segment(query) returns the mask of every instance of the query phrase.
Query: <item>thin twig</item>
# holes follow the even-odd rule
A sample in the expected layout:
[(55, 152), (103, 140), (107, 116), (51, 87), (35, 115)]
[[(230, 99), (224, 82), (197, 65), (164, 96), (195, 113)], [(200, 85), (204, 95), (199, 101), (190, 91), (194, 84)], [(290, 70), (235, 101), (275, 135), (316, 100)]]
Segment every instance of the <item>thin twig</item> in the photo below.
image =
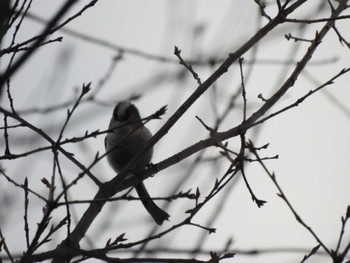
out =
[(66, 0), (65, 2), (59, 10), (53, 17), (49, 23), (48, 23), (43, 31), (38, 37), (32, 45), (30, 49), (26, 52), (19, 58), (17, 60), (10, 68), (8, 68), (4, 74), (0, 75), (0, 95), (3, 86), (5, 82), (7, 82), (14, 73), (18, 71), (18, 70), (27, 60), (37, 49), (40, 45), (50, 33), (57, 23), (60, 20), (76, 1)]
[(8, 127), (7, 120), (8, 115), (4, 114), (4, 134), (5, 146), (5, 150), (4, 154), (7, 156), (10, 156), (11, 154), (10, 148), (9, 145), (9, 140), (8, 129), (7, 131)]
[(90, 170), (89, 170), (70, 153), (57, 144), (56, 143), (53, 139), (42, 130), (25, 120), (15, 113), (12, 113), (8, 111), (1, 107), (0, 108), (0, 112), (1, 112), (8, 115), (19, 122), (24, 126), (27, 127), (32, 130), (38, 134), (51, 144), (53, 148), (54, 147), (58, 150), (70, 160), (77, 166), (85, 173), (88, 175), (91, 180), (93, 180), (96, 185), (101, 185), (101, 182), (94, 176)]
[(312, 256), (317, 253), (318, 250), (320, 246), (320, 244), (316, 246), (306, 255), (305, 255), (300, 263), (303, 263)]
[(344, 43), (350, 50), (350, 45), (349, 41), (346, 40), (341, 34), (335, 25), (334, 24), (333, 29), (337, 35), (340, 43), (343, 45)]
[[(38, 47), (41, 47), (46, 45), (49, 44), (57, 42), (62, 42), (63, 38), (64, 37), (57, 37), (57, 38), (45, 41), (41, 43)], [(17, 48), (16, 51), (17, 52), (30, 50), (30, 47), (24, 47), (20, 48)], [(1, 54), (0, 56), (1, 58)]]
[[(54, 155), (56, 164), (57, 164), (58, 171), (62, 185), (63, 191), (63, 196), (65, 201), (65, 205), (67, 216), (66, 214), (67, 228), (67, 237), (68, 239), (71, 231), (71, 218), (70, 207), (68, 204), (68, 190), (67, 185), (63, 176), (63, 175), (60, 163), (59, 162), (58, 155), (56, 152)], [(58, 200), (55, 202), (58, 208)]]
[(28, 180), (26, 176), (23, 187), (25, 195), (24, 196), (24, 227), (26, 240), (27, 250), (29, 247), (29, 232), (28, 217), (28, 208), (29, 202), (28, 193), (29, 195), (28, 186)]
[(300, 23), (304, 24), (319, 23), (333, 21), (341, 20), (345, 19), (349, 19), (350, 17), (350, 15), (343, 15), (345, 16), (340, 16), (328, 18), (312, 19), (296, 19), (286, 18), (286, 20), (284, 21), (291, 23)]
[(198, 74), (196, 73), (191, 65), (186, 63), (182, 58), (181, 55), (181, 51), (176, 45), (174, 49), (174, 54), (177, 56), (180, 61), (179, 63), (185, 67), (185, 68), (189, 70), (193, 77), (197, 82), (200, 86), (202, 84), (201, 80)]
[(123, 58), (123, 52), (119, 52), (119, 54), (114, 57), (113, 58), (111, 63), (105, 74), (98, 82), (95, 88), (91, 93), (92, 94), (88, 97), (90, 101), (91, 100), (98, 94), (108, 81), (111, 77), (113, 72), (118, 64)]
[[(11, 183), (17, 187), (22, 188), (20, 189), (24, 189), (24, 185), (19, 184), (15, 181), (9, 176), (7, 175), (3, 169), (0, 169), (0, 174), (1, 174)], [(27, 189), (31, 194), (32, 194), (36, 196), (40, 199), (44, 201), (46, 204), (47, 200), (47, 199), (42, 196), (29, 188), (28, 186)]]
[(244, 161), (245, 149), (246, 149), (245, 136), (244, 134), (241, 134), (241, 148), (239, 156), (241, 157), (240, 160), (242, 160), (238, 163), (238, 167), (242, 174), (242, 176), (252, 198), (253, 202), (255, 202), (259, 208), (263, 206), (267, 202), (264, 200), (257, 198), (252, 189), (248, 181), (245, 173), (243, 159)]
[(57, 140), (56, 143), (59, 143), (62, 138), (64, 131), (68, 124), (68, 123), (72, 116), (74, 112), (78, 106), (82, 98), (90, 91), (90, 87), (91, 83), (86, 84), (88, 85), (83, 84), (83, 88), (82, 86), (81, 92), (79, 96), (76, 101), (71, 110), (67, 109), (67, 117), (61, 129)]
[(250, 141), (247, 145), (250, 151), (256, 158), (259, 162), (261, 166), (272, 181), (278, 190), (278, 195), (287, 205), (290, 210), (293, 214), (297, 221), (306, 229), (310, 232), (310, 233), (321, 246), (327, 253), (329, 256), (333, 257), (333, 255), (331, 251), (321, 240), (308, 224), (306, 224), (299, 214), (296, 211), (292, 205), (287, 198), (282, 189), (277, 181), (275, 173), (271, 173), (265, 165), (263, 161), (261, 159), (254, 146), (252, 142)]
[(273, 117), (282, 113), (294, 107), (296, 107), (306, 99), (308, 98), (315, 93), (324, 88), (334, 83), (335, 80), (350, 71), (350, 68), (346, 68), (348, 69), (343, 69), (337, 74), (329, 80), (315, 89), (313, 90), (311, 90), (306, 94), (298, 99), (293, 103), (285, 107), (284, 108), (273, 113), (272, 113), (266, 117), (254, 123), (251, 127), (258, 125)]
[[(123, 196), (114, 197), (106, 199), (99, 199), (101, 200), (96, 199), (76, 200), (66, 201), (62, 202), (58, 202), (57, 205), (58, 206), (77, 204), (88, 204), (94, 202), (108, 202), (123, 201), (127, 200), (128, 201), (138, 201), (142, 200), (138, 197), (136, 197), (128, 195), (121, 195)], [(159, 197), (152, 196), (152, 200), (161, 200), (165, 201), (170, 202), (174, 200), (181, 199), (183, 198), (192, 200), (195, 199), (195, 195), (189, 191), (192, 191), (190, 190), (185, 192), (180, 192), (171, 196)]]
[(339, 261), (343, 260), (349, 251), (350, 247), (350, 240), (349, 242), (342, 253), (339, 253), (339, 252), (343, 237), (344, 237), (345, 229), (347, 223), (350, 218), (350, 205), (349, 205), (346, 212), (345, 217), (342, 217), (341, 219), (342, 225), (341, 230), (336, 248), (334, 252), (335, 255), (340, 259)]
[(311, 40), (303, 38), (296, 37), (291, 35), (291, 33), (287, 33), (289, 34), (285, 34), (285, 38), (289, 41), (290, 40), (294, 40), (294, 42), (299, 42), (297, 41), (303, 42), (312, 43), (313, 40)]
[(1, 247), (3, 247), (8, 257), (12, 263), (14, 263), (15, 262), (13, 257), (7, 245), (5, 238), (2, 233), (1, 228), (0, 229), (0, 241)]
[(244, 58), (240, 58), (239, 61), (240, 70), (241, 82), (241, 86), (243, 102), (243, 121), (247, 120), (246, 119), (247, 109), (247, 102), (245, 86), (244, 82), (243, 65), (242, 67), (243, 59)]
[(258, 6), (260, 10), (260, 15), (266, 18), (270, 21), (273, 19), (268, 15), (267, 14), (265, 11), (266, 5), (265, 1), (261, 0), (254, 0), (254, 1)]
[[(30, 1), (23, 1), (22, 5), (20, 9), (21, 10), (25, 9), (22, 14), (22, 16), (20, 20), (16, 26), (15, 25), (15, 30), (13, 34), (12, 40), (10, 46), (12, 47), (14, 45), (16, 38), (17, 35), (19, 31), (23, 21), (27, 13), (31, 6), (32, 0), (28, 0)], [(11, 59), (11, 61), (13, 60), (14, 56)], [(27, 4), (27, 7), (24, 6)], [(29, 2), (28, 4), (26, 3)], [(11, 64), (11, 62), (9, 63)], [(15, 56), (15, 53), (14, 54)]]

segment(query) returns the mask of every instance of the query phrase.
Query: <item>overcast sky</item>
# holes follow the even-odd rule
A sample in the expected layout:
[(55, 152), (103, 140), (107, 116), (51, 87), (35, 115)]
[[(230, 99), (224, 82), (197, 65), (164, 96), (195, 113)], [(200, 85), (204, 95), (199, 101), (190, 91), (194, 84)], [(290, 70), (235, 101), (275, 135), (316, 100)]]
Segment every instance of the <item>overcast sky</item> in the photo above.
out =
[[(71, 100), (84, 83), (92, 82), (92, 92), (99, 90), (96, 103), (85, 103), (80, 106), (70, 122), (65, 137), (80, 136), (87, 130), (106, 129), (115, 103), (136, 95), (142, 95), (136, 103), (143, 116), (149, 115), (164, 105), (168, 105), (168, 111), (163, 120), (150, 122), (148, 126), (154, 133), (198, 85), (187, 70), (182, 78), (175, 78), (182, 69), (173, 53), (175, 44), (181, 49), (183, 58), (197, 60), (212, 58), (224, 58), (239, 47), (268, 21), (259, 17), (259, 12), (254, 1), (217, 1), (211, 0), (189, 1), (135, 1), (102, 0), (66, 27), (70, 32), (61, 31), (52, 35), (50, 40), (62, 36), (63, 42), (54, 42), (41, 48), (15, 76), (11, 81), (12, 94), (18, 111), (46, 107)], [(349, 92), (350, 74), (336, 80), (334, 84), (317, 93), (300, 105), (249, 131), (247, 137), (260, 146), (269, 143), (268, 149), (262, 152), (263, 156), (280, 156), (267, 162), (268, 168), (276, 174), (278, 181), (296, 210), (329, 247), (334, 248), (341, 228), (341, 219), (350, 203), (350, 123)], [(253, 203), (243, 180), (238, 179), (220, 215), (213, 224), (218, 232), (209, 236), (204, 247), (210, 249), (222, 249), (229, 238), (234, 238), (232, 249), (291, 248), (311, 249), (318, 243), (295, 219), (283, 201), (276, 195), (277, 190), (259, 164), (247, 164), (246, 172), (252, 187), (258, 197), (268, 202), (260, 209)], [(288, 22), (273, 31), (261, 41), (258, 48), (245, 54), (244, 71), (248, 74), (246, 84), (249, 116), (263, 103), (257, 95), (267, 98), (284, 82), (308, 48), (309, 43), (288, 41), (283, 36), (289, 33), (311, 40), (324, 23), (313, 24), (304, 28)], [(240, 84), (239, 65), (234, 65), (218, 82), (215, 87), (200, 99), (156, 146), (153, 162), (157, 163), (193, 143), (208, 137), (208, 133), (194, 116), (199, 116), (209, 125), (213, 125), (215, 111), (211, 105), (214, 96), (220, 113)], [(339, 42), (334, 30), (323, 41), (311, 61), (290, 92), (270, 112), (278, 111), (330, 79), (342, 69), (349, 66), (350, 57), (349, 48)], [(128, 227), (127, 236), (130, 241), (138, 239), (154, 225), (151, 221), (144, 225), (142, 220), (149, 219), (139, 202), (130, 202), (122, 206), (106, 205), (103, 212), (86, 235), (90, 238), (99, 233), (95, 244), (102, 246), (115, 228), (114, 234), (122, 233), (121, 226)], [(47, 151), (28, 158), (2, 162), (5, 169), (21, 184), (26, 176), (35, 190), (45, 193), (45, 188), (40, 182), (41, 178), (52, 174), (52, 156)], [(145, 181), (153, 196), (165, 196), (175, 183), (179, 181), (191, 162), (187, 160)], [(216, 168), (203, 167), (184, 186), (184, 190), (200, 188), (203, 197), (207, 195), (214, 177), (221, 175), (228, 164), (223, 162)], [(23, 225), (13, 225), (14, 219), (23, 217), (23, 210), (17, 209), (9, 212), (0, 222), (10, 248), (20, 253), (25, 247), (18, 247), (18, 235), (23, 235)], [(32, 113), (23, 116), (55, 137), (66, 116), (66, 109), (41, 116)], [(81, 162), (87, 165), (93, 160), (97, 151), (104, 153), (103, 136), (77, 145), (67, 146)], [(184, 227), (173, 236), (164, 238), (174, 248), (192, 248), (203, 230)], [(237, 256), (236, 262), (299, 262), (304, 254), (268, 254), (260, 257)], [(63, 1), (37, 1), (32, 3), (29, 13), (46, 20), (52, 16)], [(16, 42), (21, 42), (40, 32), (44, 25), (31, 17), (24, 20)], [(30, 141), (38, 138), (24, 129), (12, 137), (14, 150), (21, 152), (32, 147)], [(310, 1), (291, 18), (309, 18), (328, 17), (329, 10), (315, 14), (319, 1)], [(72, 193), (72, 199), (92, 198), (96, 192), (95, 184), (85, 179)], [(191, 203), (180, 202), (170, 207), (171, 221), (162, 226), (163, 230), (180, 221)], [(239, 124), (242, 119), (242, 99), (240, 104), (219, 129), (223, 131)], [(104, 159), (92, 171), (104, 181), (115, 175)], [(203, 81), (213, 73), (218, 64), (213, 66), (193, 66)], [(100, 80), (104, 79), (114, 57), (123, 55), (99, 91)], [(350, 40), (350, 20), (343, 20), (338, 27), (343, 35)], [(75, 177), (79, 170), (66, 160), (62, 160), (67, 173)], [(23, 193), (1, 179), (0, 191)], [(209, 213), (205, 210), (194, 218), (197, 222), (205, 224)], [(104, 43), (99, 45), (71, 33), (78, 32)], [(207, 209), (212, 212), (220, 203), (219, 197), (210, 202)], [(87, 206), (76, 206), (74, 215), (77, 219)], [(80, 1), (69, 14), (73, 14), (89, 1)], [(329, 262), (327, 257), (316, 257), (309, 262)], [(237, 150), (238, 139), (231, 139), (228, 144)], [(13, 206), (22, 208), (23, 200), (13, 200)], [(251, 69), (248, 62), (254, 57), (257, 61), (255, 67)], [(113, 214), (122, 211), (123, 215), (114, 221)], [(30, 218), (33, 224), (40, 218), (39, 214)], [(212, 149), (208, 157), (218, 153), (218, 149)], [(6, 96), (0, 104), (8, 106)], [(275, 10), (271, 7), (268, 11), (273, 15)], [(36, 145), (44, 145), (40, 139)], [(350, 240), (348, 233), (344, 239)]]

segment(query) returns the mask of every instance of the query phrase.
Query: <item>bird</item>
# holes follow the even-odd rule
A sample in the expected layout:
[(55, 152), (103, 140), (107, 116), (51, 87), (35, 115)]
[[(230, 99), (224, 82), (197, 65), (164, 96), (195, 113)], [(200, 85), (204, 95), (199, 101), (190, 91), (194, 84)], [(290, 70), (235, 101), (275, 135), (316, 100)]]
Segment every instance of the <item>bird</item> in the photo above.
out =
[[(108, 132), (105, 138), (105, 145), (108, 162), (116, 173), (120, 172), (127, 164), (138, 152), (152, 136), (152, 134), (147, 127), (144, 126), (139, 111), (135, 105), (129, 101), (121, 101), (114, 108), (112, 117), (109, 124)], [(134, 186), (136, 191), (144, 207), (152, 217), (157, 224), (161, 225), (165, 220), (169, 220), (169, 214), (157, 206), (151, 197), (142, 181)], [(143, 155), (131, 172), (132, 174), (136, 175), (144, 171), (150, 163), (153, 155), (153, 147)]]

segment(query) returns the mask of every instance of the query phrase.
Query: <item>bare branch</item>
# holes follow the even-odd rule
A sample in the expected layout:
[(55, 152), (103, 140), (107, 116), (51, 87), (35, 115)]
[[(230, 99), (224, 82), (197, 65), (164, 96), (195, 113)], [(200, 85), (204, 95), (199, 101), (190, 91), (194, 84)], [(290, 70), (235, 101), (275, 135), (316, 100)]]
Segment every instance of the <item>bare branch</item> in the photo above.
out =
[(46, 27), (32, 45), (30, 49), (25, 53), (9, 68), (8, 68), (4, 74), (0, 75), (0, 94), (2, 93), (1, 91), (4, 84), (27, 60), (37, 49), (40, 45), (50, 33), (57, 23), (65, 14), (76, 1), (73, 1), (67, 0), (56, 14), (47, 25)]
[(197, 82), (200, 86), (202, 84), (201, 79), (200, 79), (198, 74), (194, 71), (191, 65), (189, 65), (182, 59), (181, 55), (181, 51), (176, 45), (174, 49), (174, 54), (177, 56), (180, 61), (179, 63), (185, 67), (191, 73), (193, 77)]
[(310, 232), (310, 233), (321, 246), (327, 253), (329, 256), (333, 257), (331, 250), (324, 244), (318, 236), (312, 229), (309, 225), (305, 223), (301, 217), (296, 211), (292, 205), (287, 198), (279, 184), (278, 184), (275, 173), (271, 173), (265, 165), (263, 161), (261, 161), (260, 157), (257, 152), (252, 142), (250, 141), (247, 145), (251, 153), (255, 155), (255, 156), (266, 173), (270, 178), (271, 179), (278, 190), (279, 191), (278, 195), (287, 205), (290, 210), (293, 214), (297, 221), (306, 229)]

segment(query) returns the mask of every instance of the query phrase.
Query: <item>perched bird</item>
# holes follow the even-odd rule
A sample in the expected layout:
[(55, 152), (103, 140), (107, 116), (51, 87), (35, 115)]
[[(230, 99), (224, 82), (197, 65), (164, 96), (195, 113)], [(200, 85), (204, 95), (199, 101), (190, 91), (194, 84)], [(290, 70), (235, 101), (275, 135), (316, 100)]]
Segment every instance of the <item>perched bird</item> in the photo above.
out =
[[(124, 167), (146, 143), (152, 136), (151, 132), (143, 124), (138, 110), (135, 105), (127, 101), (122, 101), (115, 106), (109, 126), (110, 131), (105, 138), (105, 146), (107, 153), (107, 158), (109, 163), (114, 170), (117, 173), (124, 168)], [(151, 198), (143, 182), (140, 182), (135, 187), (137, 192), (144, 206), (148, 212), (153, 218), (158, 225), (162, 224), (164, 220), (168, 220), (169, 216), (167, 213), (157, 206)], [(153, 148), (152, 148), (142, 156), (138, 163), (131, 172), (136, 175), (146, 169), (146, 165), (150, 163), (153, 153)]]

